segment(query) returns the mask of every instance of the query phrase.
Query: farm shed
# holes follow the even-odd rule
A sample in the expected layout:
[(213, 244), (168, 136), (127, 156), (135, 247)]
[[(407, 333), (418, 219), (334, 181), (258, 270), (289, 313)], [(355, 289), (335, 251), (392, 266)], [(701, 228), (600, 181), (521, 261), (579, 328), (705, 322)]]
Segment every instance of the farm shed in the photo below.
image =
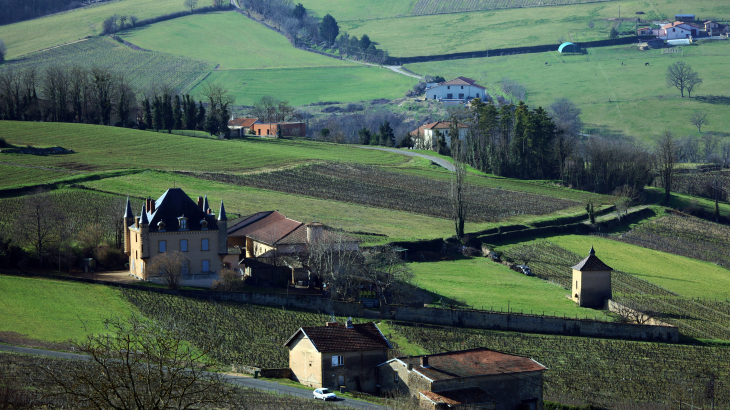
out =
[(675, 20), (685, 22), (691, 22), (695, 21), (695, 15), (693, 14), (679, 14), (675, 15)]
[(558, 49), (559, 53), (578, 53), (580, 50), (579, 46), (578, 46), (573, 43), (569, 42), (565, 42), (560, 45)]

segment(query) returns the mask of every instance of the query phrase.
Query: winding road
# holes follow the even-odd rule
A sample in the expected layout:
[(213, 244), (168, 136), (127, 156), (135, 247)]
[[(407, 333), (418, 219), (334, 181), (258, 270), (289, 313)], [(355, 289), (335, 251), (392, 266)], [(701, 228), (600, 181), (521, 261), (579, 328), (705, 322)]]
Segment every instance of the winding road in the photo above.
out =
[(408, 156), (415, 156), (425, 158), (446, 169), (453, 172), (454, 171), (454, 167), (452, 163), (442, 158), (437, 157), (411, 151), (392, 148), (388, 148), (369, 146), (357, 146), (360, 148), (365, 149), (369, 149), (378, 150), (396, 153)]
[[(274, 382), (258, 379), (251, 377), (228, 374), (221, 374), (224, 380), (235, 385), (262, 390), (304, 398), (312, 399), (312, 391), (291, 386), (282, 385)], [(84, 360), (89, 361), (90, 357), (85, 355), (38, 349), (20, 347), (0, 344), (0, 351), (4, 351), (50, 357), (61, 359), (76, 360)], [(386, 407), (362, 401), (355, 400), (347, 398), (340, 398), (332, 403), (342, 406), (356, 409), (369, 410), (386, 410)]]

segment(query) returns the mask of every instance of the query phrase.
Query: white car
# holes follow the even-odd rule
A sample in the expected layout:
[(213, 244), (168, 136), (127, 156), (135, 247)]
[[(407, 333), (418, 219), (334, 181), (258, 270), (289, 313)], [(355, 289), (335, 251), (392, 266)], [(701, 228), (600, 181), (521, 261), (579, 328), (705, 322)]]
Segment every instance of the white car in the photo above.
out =
[(319, 388), (314, 390), (313, 395), (314, 399), (321, 399), (325, 401), (330, 400), (336, 400), (337, 398), (335, 394), (328, 389), (326, 388)]

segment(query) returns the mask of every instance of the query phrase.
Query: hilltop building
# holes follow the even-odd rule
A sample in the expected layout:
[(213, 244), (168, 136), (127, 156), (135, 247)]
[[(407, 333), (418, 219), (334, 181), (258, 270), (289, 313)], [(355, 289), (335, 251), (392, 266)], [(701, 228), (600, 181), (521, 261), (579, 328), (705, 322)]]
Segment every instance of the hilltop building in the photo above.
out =
[(377, 382), (375, 367), (387, 360), (388, 352), (393, 347), (374, 323), (354, 324), (349, 319), (344, 325), (336, 322), (329, 322), (324, 326), (302, 327), (294, 333), (284, 345), (289, 349), (289, 363), (293, 379), (304, 385), (317, 388), (321, 387), (336, 388), (340, 386), (359, 391), (375, 393)]
[(413, 357), (403, 357), (392, 359), (378, 366), (378, 384), (382, 393), (399, 392), (419, 399), (422, 409), (445, 409), (462, 406), (472, 409), (527, 410), (543, 410), (543, 372), (548, 368), (529, 358), (506, 354), (483, 348), (474, 349)]
[(146, 266), (150, 259), (165, 252), (180, 251), (185, 255), (187, 262), (182, 274), (209, 274), (219, 272), (227, 255), (227, 217), (222, 200), (217, 218), (209, 207), (207, 195), (199, 198), (196, 204), (181, 188), (170, 188), (157, 201), (147, 198), (139, 216), (134, 216), (128, 198), (123, 218), (124, 226), (124, 249), (129, 258), (130, 274), (142, 280), (149, 280), (155, 273), (147, 271)]
[(459, 77), (452, 80), (441, 83), (426, 90), (426, 99), (433, 100), (438, 100), (447, 103), (465, 103), (475, 98), (479, 98), (487, 101), (486, 89), (478, 84), (472, 79), (464, 77)]
[(573, 267), (572, 284), (572, 299), (582, 307), (597, 308), (602, 308), (607, 300), (612, 298), (611, 278), (612, 268), (605, 264), (596, 256), (592, 246), (589, 255)]

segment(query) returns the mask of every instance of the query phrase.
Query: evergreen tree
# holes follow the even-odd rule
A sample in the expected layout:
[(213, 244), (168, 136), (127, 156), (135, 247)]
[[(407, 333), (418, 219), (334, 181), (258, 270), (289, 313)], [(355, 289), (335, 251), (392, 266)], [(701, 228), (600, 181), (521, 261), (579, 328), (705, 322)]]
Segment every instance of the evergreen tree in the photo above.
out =
[(410, 133), (406, 133), (404, 137), (401, 141), (398, 146), (400, 148), (412, 148), (414, 145), (413, 139)]
[(364, 127), (358, 131), (358, 136), (360, 144), (365, 145), (370, 145), (371, 143), (372, 134), (368, 128)]
[(210, 110), (205, 120), (205, 130), (211, 135), (217, 135), (220, 129), (220, 125), (218, 116), (215, 110)]
[(394, 147), (395, 145), (395, 137), (394, 132), (388, 121), (386, 121), (380, 125), (379, 130), (380, 141), (380, 145)]
[(174, 117), (172, 106), (172, 97), (169, 93), (164, 93), (162, 100), (162, 104), (164, 125), (164, 129), (168, 130), (169, 134), (173, 128), (175, 122)]
[(178, 130), (183, 129), (183, 110), (181, 104), (181, 100), (179, 95), (175, 95), (175, 99), (173, 107), (173, 127)]
[(195, 127), (199, 130), (205, 130), (206, 110), (202, 101), (199, 101), (197, 116), (197, 122), (196, 120), (197, 127)]
[(366, 52), (371, 44), (372, 44), (367, 34), (363, 34), (363, 35), (360, 40), (360, 49), (364, 52)]
[(154, 100), (153, 107), (153, 120), (155, 131), (159, 131), (160, 129), (164, 129), (164, 118), (163, 105), (161, 97), (156, 96)]
[(293, 17), (299, 20), (301, 20), (305, 17), (306, 13), (306, 8), (301, 4), (303, 3), (298, 3), (294, 8), (292, 12)]
[(184, 100), (186, 101), (185, 120), (185, 125), (186, 129), (191, 130), (195, 130), (197, 127), (197, 107), (194, 100), (191, 99), (189, 95), (185, 95)]
[(319, 33), (321, 38), (331, 45), (339, 35), (339, 28), (338, 24), (334, 18), (330, 14), (326, 14), (323, 18), (319, 28)]

